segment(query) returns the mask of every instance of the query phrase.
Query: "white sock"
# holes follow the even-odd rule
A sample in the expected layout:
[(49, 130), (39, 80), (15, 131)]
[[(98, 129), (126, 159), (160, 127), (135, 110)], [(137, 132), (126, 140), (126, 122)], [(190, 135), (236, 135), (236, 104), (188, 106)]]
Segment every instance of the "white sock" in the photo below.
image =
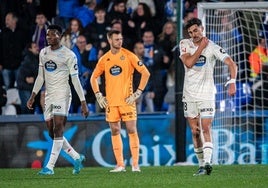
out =
[(203, 148), (201, 147), (199, 148), (194, 148), (194, 151), (198, 160), (199, 165), (200, 167), (204, 167), (204, 154), (203, 156), (204, 152), (203, 154)]
[(48, 162), (46, 166), (48, 168), (51, 170), (53, 170), (53, 169), (58, 158), (60, 152), (62, 148), (63, 143), (63, 139), (61, 138), (54, 138), (52, 147), (50, 157)]
[(62, 149), (70, 156), (75, 160), (80, 158), (80, 156), (73, 148), (69, 143), (65, 137), (63, 137), (63, 142)]
[(205, 142), (203, 145), (204, 158), (204, 162), (207, 163), (211, 164), (209, 163), (211, 163), (213, 148), (213, 144), (210, 142)]

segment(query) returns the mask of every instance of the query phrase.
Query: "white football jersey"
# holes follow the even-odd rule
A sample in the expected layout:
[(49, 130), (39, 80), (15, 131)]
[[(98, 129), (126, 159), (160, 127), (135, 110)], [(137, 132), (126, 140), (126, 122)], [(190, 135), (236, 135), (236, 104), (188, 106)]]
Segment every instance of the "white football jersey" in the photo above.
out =
[(44, 72), (45, 82), (46, 93), (47, 95), (57, 99), (58, 98), (69, 96), (71, 93), (69, 83), (69, 75), (73, 75), (78, 74), (77, 59), (76, 55), (69, 49), (67, 47), (63, 46), (56, 50), (51, 50), (50, 46), (43, 48), (40, 53), (40, 58), (39, 65), (43, 67)]
[[(219, 46), (213, 42), (209, 41), (208, 45), (202, 52), (198, 60), (192, 68), (188, 68), (184, 65), (185, 69), (185, 73), (183, 93), (183, 102), (195, 102), (207, 100), (215, 100), (215, 90), (213, 74), (215, 64), (217, 59), (223, 62), (229, 55)], [(180, 41), (180, 56), (187, 53), (193, 55), (199, 46), (195, 46), (191, 39), (184, 39)]]

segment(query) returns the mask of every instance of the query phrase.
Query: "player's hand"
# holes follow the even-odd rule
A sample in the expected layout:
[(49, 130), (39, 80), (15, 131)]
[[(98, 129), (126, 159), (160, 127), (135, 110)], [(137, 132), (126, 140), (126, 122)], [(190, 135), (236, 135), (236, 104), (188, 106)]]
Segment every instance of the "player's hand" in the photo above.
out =
[(82, 101), (81, 104), (81, 111), (82, 115), (86, 118), (88, 117), (89, 113), (88, 107), (86, 101)]
[(229, 85), (228, 93), (230, 96), (234, 96), (236, 92), (236, 79), (232, 79), (228, 80), (225, 84), (225, 88), (226, 87)]
[(95, 92), (95, 96), (100, 107), (102, 108), (106, 108), (108, 104), (106, 97), (103, 96), (101, 92), (97, 92), (96, 94)]
[(35, 100), (34, 97), (30, 97), (27, 102), (27, 105), (28, 109), (33, 110), (33, 104)]
[(229, 87), (228, 92), (229, 96), (234, 96), (236, 93), (236, 84), (234, 83), (230, 84)]
[(203, 37), (199, 46), (200, 47), (203, 49), (206, 48), (209, 42), (209, 39), (207, 37)]
[(128, 97), (127, 97), (125, 101), (126, 101), (126, 103), (131, 105), (131, 104), (135, 103), (137, 99), (141, 96), (142, 92), (140, 89), (137, 89), (135, 92)]

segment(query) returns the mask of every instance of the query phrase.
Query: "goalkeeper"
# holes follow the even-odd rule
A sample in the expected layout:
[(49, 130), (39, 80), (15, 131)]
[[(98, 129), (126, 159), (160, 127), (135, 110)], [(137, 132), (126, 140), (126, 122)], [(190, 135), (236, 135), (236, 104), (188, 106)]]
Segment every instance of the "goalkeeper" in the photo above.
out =
[[(97, 100), (101, 108), (105, 108), (106, 112), (106, 120), (109, 124), (111, 131), (111, 137), (113, 150), (117, 165), (111, 172), (122, 172), (126, 171), (125, 168), (123, 153), (123, 148), (122, 139), (120, 134), (121, 126), (121, 120), (125, 122), (129, 138), (129, 144), (133, 162), (132, 163), (132, 172), (140, 172), (139, 163), (139, 140), (136, 123), (137, 123), (136, 103), (136, 99), (139, 98), (148, 81), (150, 74), (145, 66), (136, 55), (122, 47), (123, 39), (122, 34), (118, 31), (112, 30), (107, 33), (107, 38), (111, 49), (100, 58), (92, 74), (90, 81)], [(133, 94), (133, 78), (134, 68), (141, 74), (141, 78), (138, 89)], [(106, 97), (99, 91), (98, 79), (103, 73), (105, 76), (105, 87)]]
[[(213, 146), (211, 132), (211, 127), (215, 112), (215, 89), (213, 75), (214, 67), (217, 59), (225, 63), (228, 67), (230, 74), (230, 80), (225, 85), (229, 85), (228, 94), (231, 96), (235, 95), (236, 91), (236, 86), (235, 84), (237, 72), (237, 66), (229, 55), (222, 48), (211, 41), (203, 35), (204, 28), (201, 21), (197, 18), (193, 18), (186, 23), (185, 27), (189, 34), (190, 39), (184, 39), (180, 41), (180, 56), (185, 68), (185, 73), (183, 93), (184, 111), (184, 115), (187, 119), (191, 129), (194, 147), (194, 151), (197, 157), (199, 164), (199, 169), (195, 175), (210, 175), (212, 168), (211, 163)], [(200, 138), (203, 134), (203, 139)]]

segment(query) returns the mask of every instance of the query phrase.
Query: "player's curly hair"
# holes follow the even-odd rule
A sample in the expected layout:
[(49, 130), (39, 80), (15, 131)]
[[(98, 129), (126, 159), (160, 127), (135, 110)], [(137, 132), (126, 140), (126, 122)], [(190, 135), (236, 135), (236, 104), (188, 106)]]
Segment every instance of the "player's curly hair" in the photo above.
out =
[(62, 34), (62, 30), (61, 26), (57, 25), (49, 25), (47, 29), (50, 30), (48, 29), (53, 30), (57, 30), (60, 34), (61, 36)]

